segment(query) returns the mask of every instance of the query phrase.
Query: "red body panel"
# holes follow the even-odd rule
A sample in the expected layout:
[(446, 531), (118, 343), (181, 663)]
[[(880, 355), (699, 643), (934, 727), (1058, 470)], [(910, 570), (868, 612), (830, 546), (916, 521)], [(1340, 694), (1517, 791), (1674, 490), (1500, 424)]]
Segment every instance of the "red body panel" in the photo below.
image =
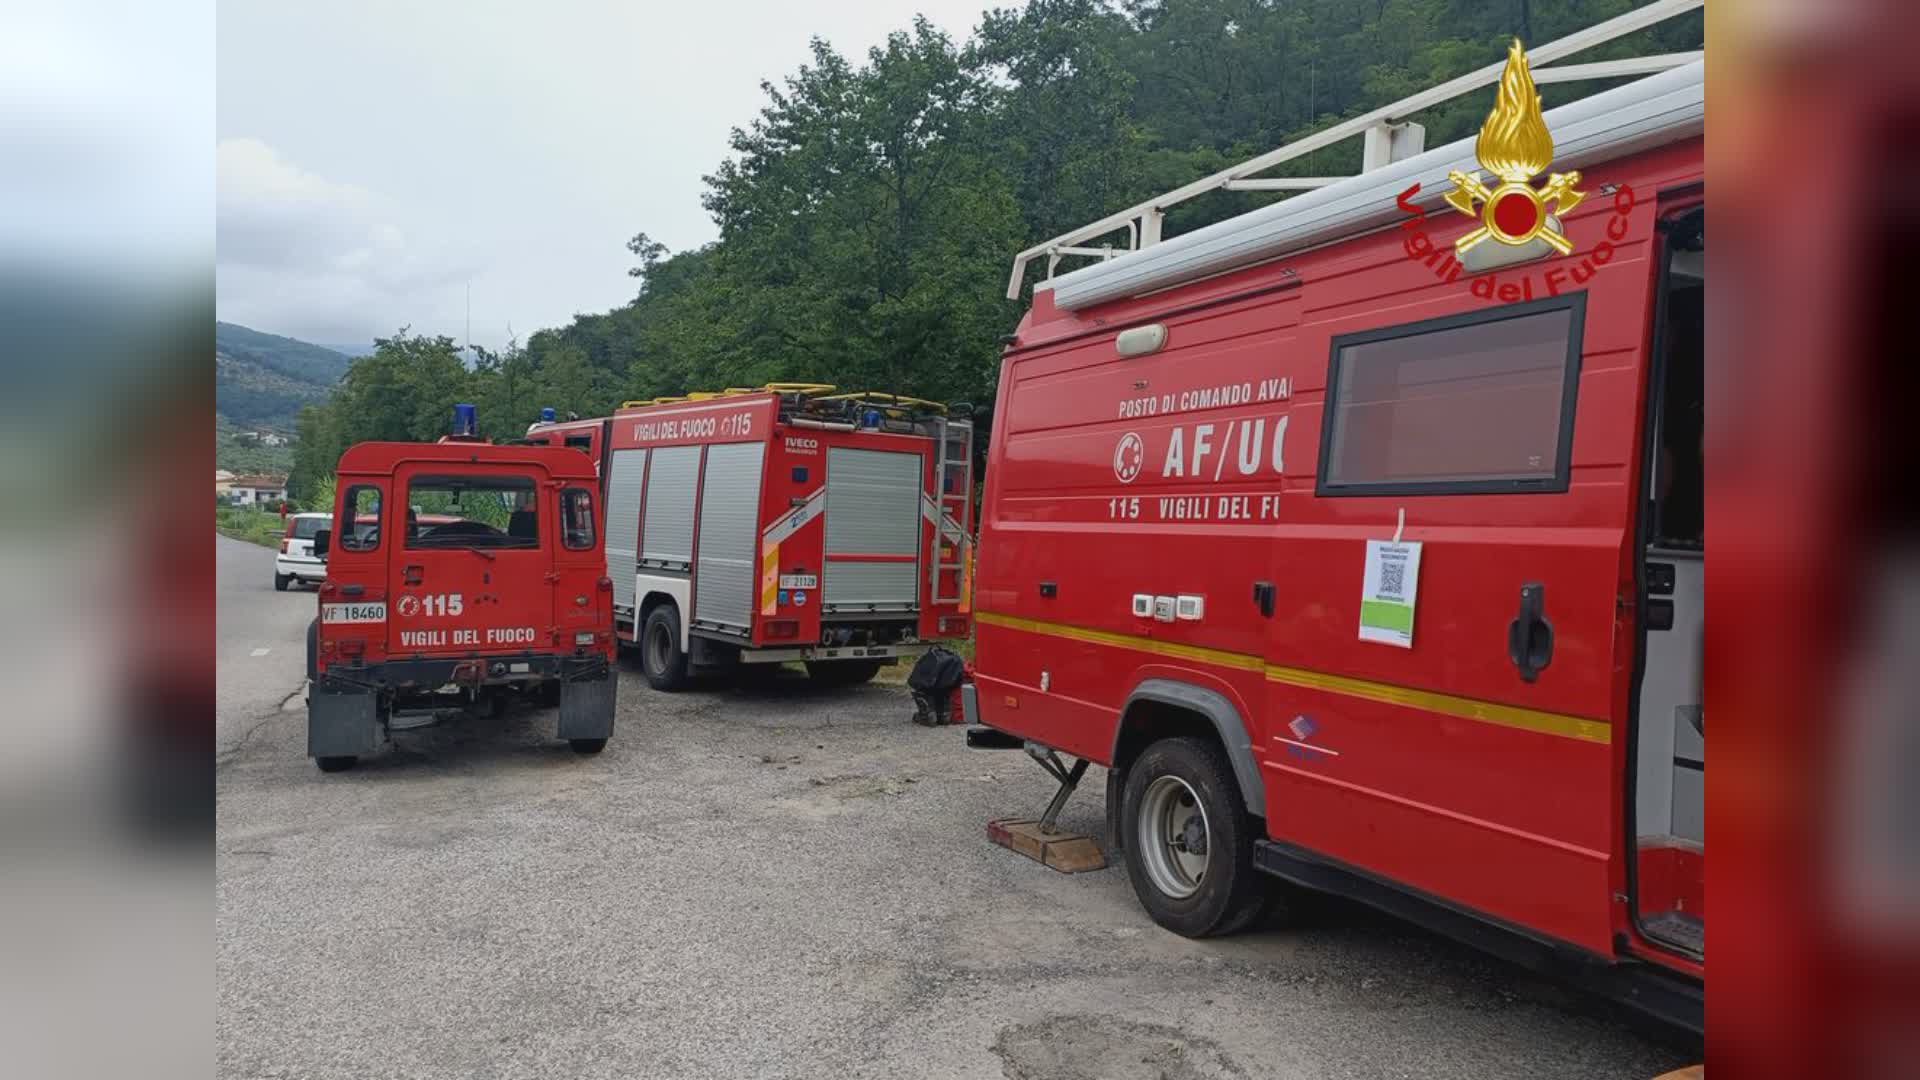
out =
[[(1633, 658), (1633, 544), (1654, 280), (1654, 225), (1663, 192), (1698, 183), (1704, 172), (1698, 140), (1587, 169), (1582, 186), (1596, 194), (1567, 217), (1575, 254), (1498, 270), (1496, 281), (1533, 294), (1586, 293), (1567, 491), (1517, 494), (1316, 495), (1332, 338), (1495, 306), (1407, 253), (1405, 230), (1391, 227), (1214, 278), (1072, 313), (1040, 289), (1003, 362), (988, 469), (976, 585), (978, 706), (984, 723), (1104, 763), (1111, 762), (1122, 703), (1145, 678), (1171, 678), (1219, 691), (1246, 720), (1264, 787), (1270, 835), (1499, 920), (1610, 957), (1630, 927), (1625, 906), (1624, 767)], [(1407, 650), (1358, 639), (1365, 541), (1392, 537), (1404, 509), (1405, 539), (1423, 542), (1414, 646)], [(1506, 644), (1522, 584), (1541, 583), (1554, 635), (1552, 662), (1531, 683), (1518, 677)], [(1204, 620), (1166, 623), (1134, 615), (1129, 599), (1140, 594), (1204, 596)], [(1148, 322), (1165, 324), (1168, 344), (1153, 355), (1119, 358), (1115, 333)], [(1430, 214), (1421, 225), (1445, 251), (1470, 221)], [(1256, 581), (1274, 584), (1274, 612), (1264, 618), (1251, 598)], [(1604, 264), (1573, 272), (1606, 239), (1612, 246)], [(1463, 414), (1463, 426), (1498, 425), (1502, 416)], [(1670, 966), (1699, 975), (1699, 966), (1662, 956)]]

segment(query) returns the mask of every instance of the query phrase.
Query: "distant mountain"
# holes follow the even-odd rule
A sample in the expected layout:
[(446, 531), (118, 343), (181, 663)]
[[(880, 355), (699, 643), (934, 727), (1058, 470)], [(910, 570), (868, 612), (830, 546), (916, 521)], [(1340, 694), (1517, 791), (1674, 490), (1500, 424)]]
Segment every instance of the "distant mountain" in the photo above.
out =
[(352, 358), (357, 358), (370, 355), (375, 351), (375, 346), (371, 343), (351, 344), (323, 343), (321, 347), (337, 352)]
[(216, 411), (241, 427), (254, 426), (291, 430), (295, 415), (303, 404), (325, 400), (351, 363), (350, 357), (334, 350), (291, 338), (263, 333), (237, 324), (216, 322), (215, 352), (216, 374)]

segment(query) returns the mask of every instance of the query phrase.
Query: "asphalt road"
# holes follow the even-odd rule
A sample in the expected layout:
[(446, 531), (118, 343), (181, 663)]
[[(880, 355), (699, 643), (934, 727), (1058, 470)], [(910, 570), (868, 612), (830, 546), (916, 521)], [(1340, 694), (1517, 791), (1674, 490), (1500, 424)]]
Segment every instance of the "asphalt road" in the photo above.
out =
[(216, 627), (216, 752), (222, 756), (234, 750), (265, 718), (278, 716), (283, 702), (302, 693), (305, 679), (305, 631), (318, 609), (313, 589), (296, 587), (281, 595), (273, 589), (274, 550), (216, 534), (216, 585), (218, 600)]
[[(629, 668), (621, 677), (618, 727), (604, 755), (579, 758), (551, 738), (553, 713), (525, 708), (497, 718), (398, 734), (395, 749), (346, 774), (321, 775), (305, 756), (300, 683), (312, 593), (274, 594), (267, 560), (220, 541), (220, 756), (217, 872), (220, 1072), (225, 1077), (998, 1077), (1091, 1080), (1336, 1077), (1654, 1077), (1698, 1050), (1626, 1024), (1608, 1008), (1406, 926), (1333, 901), (1313, 902), (1299, 920), (1224, 940), (1193, 942), (1157, 929), (1134, 901), (1122, 868), (1064, 876), (988, 843), (987, 820), (1040, 810), (1051, 784), (1022, 754), (965, 750), (959, 728), (920, 729), (900, 688), (816, 691), (799, 677), (764, 686), (657, 695)], [(1102, 777), (1096, 769), (1069, 805), (1063, 827), (1100, 831)]]

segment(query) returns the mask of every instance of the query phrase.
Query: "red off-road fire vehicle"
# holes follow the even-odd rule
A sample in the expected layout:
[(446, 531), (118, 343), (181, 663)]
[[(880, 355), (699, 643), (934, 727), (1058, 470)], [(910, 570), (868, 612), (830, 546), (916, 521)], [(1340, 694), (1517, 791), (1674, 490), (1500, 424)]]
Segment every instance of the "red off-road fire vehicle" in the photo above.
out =
[[(1538, 81), (1656, 73), (1545, 112), (1552, 145), (1502, 156), (1487, 145), (1540, 125), (1538, 99), (1517, 46), (1510, 59), (1030, 249), (1019, 264), (1095, 253), (1097, 236), (1128, 229), (1139, 247), (1040, 283), (1003, 359), (986, 478), (975, 595), (975, 680), (962, 693), (974, 745), (1021, 746), (1107, 765), (1108, 845), (1122, 849), (1136, 896), (1159, 924), (1191, 937), (1238, 930), (1286, 895), (1271, 880), (1352, 896), (1571, 977), (1698, 1030), (1704, 991), (1703, 437), (1705, 225), (1703, 63), (1696, 53), (1538, 69)], [(1161, 211), (1204, 190), (1263, 187), (1307, 192), (1182, 236), (1160, 238)], [(1409, 113), (1498, 82), (1497, 106), (1481, 136), (1425, 152)], [(1364, 171), (1342, 178), (1258, 180), (1254, 174), (1349, 135), (1365, 137)], [(1699, 5), (1669, 0), (1531, 51), (1541, 65)]]
[(328, 562), (309, 639), (309, 753), (325, 772), (343, 769), (380, 748), (392, 730), (429, 723), (446, 709), (500, 706), (509, 696), (534, 695), (558, 705), (557, 735), (580, 753), (598, 753), (611, 735), (615, 704), (611, 583), (605, 576), (594, 466), (575, 451), (523, 445), (495, 445), (475, 438), (471, 406), (460, 406), (455, 429), (467, 433), (435, 443), (369, 442), (350, 447), (338, 461), (334, 527), (314, 536), (315, 551)]
[(619, 641), (639, 646), (645, 675), (656, 689), (675, 690), (695, 671), (802, 661), (816, 680), (845, 685), (871, 679), (883, 664), (925, 652), (936, 640), (964, 638), (972, 631), (968, 583), (973, 505), (972, 426), (965, 409), (886, 393), (840, 393), (823, 384), (775, 384), (625, 404), (609, 418), (536, 422), (526, 441), (576, 448), (598, 467), (606, 510), (606, 573), (613, 583), (613, 616)]

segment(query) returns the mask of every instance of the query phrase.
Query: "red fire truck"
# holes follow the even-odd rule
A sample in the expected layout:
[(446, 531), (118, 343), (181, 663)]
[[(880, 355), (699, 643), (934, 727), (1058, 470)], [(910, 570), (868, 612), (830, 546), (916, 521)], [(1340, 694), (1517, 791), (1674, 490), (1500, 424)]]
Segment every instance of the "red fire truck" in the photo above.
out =
[(510, 695), (539, 694), (558, 705), (557, 735), (583, 755), (600, 752), (611, 734), (615, 702), (611, 593), (597, 521), (595, 470), (579, 453), (537, 446), (499, 446), (476, 439), (471, 405), (456, 406), (456, 436), (433, 443), (369, 442), (350, 447), (339, 460), (333, 526), (314, 535), (314, 551), (327, 562), (315, 620), (309, 630), (309, 753), (324, 772), (342, 770), (383, 745), (392, 730), (428, 724), (450, 709), (500, 704)]
[[(1687, 54), (1533, 70), (1515, 57), (1028, 250), (1013, 275), (1043, 256), (1049, 269), (1004, 356), (988, 462), (975, 596), (976, 676), (962, 694), (974, 744), (1059, 754), (1092, 762), (1107, 766), (1108, 832), (1142, 904), (1159, 924), (1190, 937), (1238, 930), (1285, 895), (1274, 883), (1345, 893), (1513, 956), (1577, 976), (1697, 1030), (1704, 984), (1702, 696), (1704, 281), (1703, 61)], [(1646, 75), (1545, 113), (1554, 178), (1527, 193), (1479, 181), (1489, 136), (1424, 151), (1410, 112), (1493, 82), (1518, 131), (1540, 115), (1530, 81)], [(1161, 211), (1203, 190), (1264, 187), (1306, 192), (1184, 236), (1159, 238)], [(1345, 178), (1261, 181), (1251, 175), (1347, 135), (1365, 136), (1364, 171)], [(1698, 4), (1662, 2), (1531, 52), (1540, 65)], [(1121, 228), (1139, 245), (1113, 258), (1088, 242)], [(1102, 261), (1055, 278), (1051, 266), (1080, 253)], [(1507, 237), (1475, 245), (1469, 211)]]
[(527, 440), (580, 449), (597, 463), (606, 507), (606, 573), (613, 581), (613, 610), (619, 640), (640, 647), (645, 676), (659, 690), (678, 689), (694, 670), (802, 660), (816, 680), (846, 684), (868, 680), (888, 661), (921, 653), (936, 639), (966, 637), (971, 631), (968, 575), (972, 522), (972, 426), (965, 409), (884, 393), (838, 393), (823, 384), (773, 384), (764, 387), (626, 403), (609, 418), (534, 423)]

